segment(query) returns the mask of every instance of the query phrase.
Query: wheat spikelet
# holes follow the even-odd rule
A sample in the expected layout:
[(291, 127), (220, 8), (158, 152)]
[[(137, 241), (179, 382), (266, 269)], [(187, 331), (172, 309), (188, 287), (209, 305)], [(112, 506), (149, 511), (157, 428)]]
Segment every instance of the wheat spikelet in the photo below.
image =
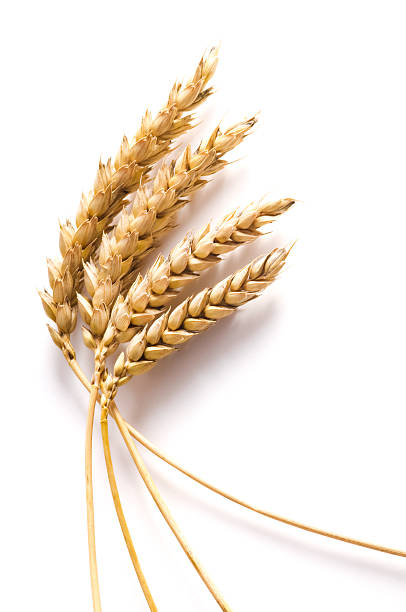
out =
[(231, 315), (239, 307), (254, 298), (274, 281), (284, 265), (289, 252), (285, 248), (273, 250), (270, 254), (259, 257), (237, 272), (218, 283), (211, 289), (206, 289), (186, 299), (173, 310), (165, 312), (151, 324), (146, 326), (133, 337), (126, 350), (120, 354), (114, 365), (113, 374), (107, 374), (101, 384), (104, 400), (107, 404), (115, 397), (118, 387), (128, 382), (132, 376), (144, 373), (156, 365), (158, 361), (175, 351), (177, 347), (213, 325), (219, 320)]
[[(138, 187), (141, 179), (153, 164), (167, 153), (174, 138), (191, 129), (193, 116), (183, 116), (199, 105), (211, 92), (211, 88), (204, 88), (214, 73), (217, 63), (217, 48), (212, 48), (206, 57), (201, 59), (192, 78), (183, 85), (175, 83), (170, 93), (166, 106), (159, 111), (154, 119), (148, 110), (142, 120), (140, 128), (131, 143), (124, 137), (113, 166), (110, 159), (105, 165), (100, 162), (93, 190), (87, 197), (83, 195), (76, 217), (76, 230), (72, 237), (72, 228), (62, 228), (60, 245), (62, 253), (78, 240), (84, 248), (83, 256), (86, 261), (93, 250), (92, 243), (108, 225), (111, 220), (120, 210), (123, 198)], [(91, 223), (95, 226), (93, 231), (83, 243), (80, 239), (84, 233), (82, 228)]]
[(118, 278), (123, 278), (123, 288), (127, 290), (134, 280), (139, 262), (157, 243), (158, 239), (170, 226), (177, 211), (188, 203), (191, 194), (206, 184), (204, 178), (221, 170), (228, 162), (221, 157), (242, 142), (256, 122), (256, 117), (251, 117), (221, 132), (218, 125), (204, 144), (203, 142), (192, 154), (190, 146), (173, 162), (165, 165), (160, 169), (151, 186), (137, 189), (135, 200), (130, 210), (123, 210), (111, 234), (103, 234), (99, 255), (100, 277), (110, 275), (114, 281)]
[(130, 308), (128, 300), (121, 294), (119, 294), (120, 286), (119, 280), (113, 284), (110, 277), (99, 279), (96, 266), (91, 262), (84, 265), (85, 284), (92, 301), (87, 300), (83, 295), (77, 293), (78, 304), (82, 319), (90, 328), (82, 327), (83, 340), (87, 347), (95, 351), (100, 368), (102, 367), (107, 356), (115, 351), (120, 342), (130, 341), (136, 330), (132, 329), (128, 330), (131, 323)]
[(206, 86), (217, 66), (217, 48), (213, 48), (200, 61), (192, 78), (183, 85), (175, 83), (171, 90), (166, 106), (162, 108), (154, 118), (148, 110), (145, 115), (139, 129), (131, 144), (125, 136), (113, 166), (110, 159), (106, 164), (100, 162), (93, 190), (87, 197), (83, 195), (76, 217), (76, 226), (69, 221), (60, 225), (60, 234), (59, 243), (62, 259), (48, 260), (48, 272), (52, 295), (45, 291), (39, 293), (46, 313), (57, 325), (57, 330), (48, 326), (53, 341), (64, 351), (72, 357), (76, 355), (68, 337), (75, 327), (77, 318), (76, 293), (81, 284), (82, 260), (87, 261), (98, 246), (102, 234), (122, 207), (123, 199), (138, 188), (142, 177), (146, 175), (153, 164), (167, 153), (174, 138), (187, 131), (192, 127), (193, 115), (187, 114), (209, 96), (212, 90)]

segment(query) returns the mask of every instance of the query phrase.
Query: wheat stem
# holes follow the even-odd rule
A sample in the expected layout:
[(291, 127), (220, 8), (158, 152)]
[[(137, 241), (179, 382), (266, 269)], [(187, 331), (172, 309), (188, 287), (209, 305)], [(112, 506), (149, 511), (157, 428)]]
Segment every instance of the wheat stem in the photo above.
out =
[(213, 584), (206, 572), (202, 567), (182, 535), (178, 526), (174, 520), (149, 473), (128, 431), (126, 424), (116, 406), (110, 404), (109, 408), (110, 412), (116, 423), (134, 462), (148, 490), (171, 530), (194, 567), (208, 589), (220, 607), (225, 612), (231, 612), (231, 608), (227, 604), (218, 590)]
[(86, 431), (85, 456), (86, 497), (89, 558), (90, 573), (93, 605), (94, 612), (101, 612), (101, 605), (97, 566), (95, 536), (94, 510), (93, 491), (92, 466), (92, 443), (94, 416), (98, 393), (98, 388), (100, 380), (100, 371), (96, 366), (93, 382), (91, 386), (90, 393)]
[[(172, 467), (203, 486), (219, 495), (252, 511), (282, 523), (319, 535), (354, 545), (397, 556), (406, 558), (406, 551), (382, 546), (330, 532), (295, 521), (256, 507), (212, 485), (181, 466), (171, 459), (161, 451), (132, 426), (128, 423), (124, 422), (131, 436), (135, 439), (152, 453)], [(72, 370), (83, 385), (89, 392), (92, 386), (75, 359), (70, 359), (66, 356), (67, 361)], [(109, 407), (115, 406), (113, 401)], [(98, 401), (102, 401), (99, 395)]]
[(103, 406), (101, 414), (101, 428), (106, 467), (112, 495), (113, 500), (120, 525), (128, 550), (131, 559), (140, 584), (149, 607), (152, 612), (157, 612), (157, 608), (155, 604), (140, 565), (132, 540), (126, 521), (120, 499), (113, 466), (110, 449), (108, 429), (108, 410), (106, 406)]
[(285, 524), (319, 535), (347, 543), (385, 553), (406, 558), (406, 551), (385, 547), (371, 543), (365, 542), (323, 530), (289, 519), (252, 505), (210, 484), (179, 465), (169, 458), (134, 428), (130, 424), (126, 423), (129, 434), (151, 452), (169, 465), (196, 482), (217, 494), (245, 508), (264, 516)]

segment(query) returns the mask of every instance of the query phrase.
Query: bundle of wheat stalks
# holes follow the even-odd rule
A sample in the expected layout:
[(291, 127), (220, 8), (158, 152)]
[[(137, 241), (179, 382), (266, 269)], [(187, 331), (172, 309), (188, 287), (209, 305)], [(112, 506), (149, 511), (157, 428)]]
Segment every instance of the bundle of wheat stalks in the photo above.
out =
[[(229, 315), (264, 291), (277, 278), (287, 259), (289, 248), (278, 248), (258, 258), (212, 287), (191, 295), (173, 307), (181, 288), (189, 287), (206, 270), (219, 263), (224, 255), (259, 238), (274, 220), (295, 204), (291, 197), (272, 202), (262, 200), (230, 212), (217, 223), (187, 234), (171, 251), (167, 258), (160, 254), (144, 275), (139, 272), (143, 258), (159, 245), (161, 237), (172, 228), (177, 211), (188, 205), (194, 192), (205, 186), (207, 177), (222, 170), (228, 163), (224, 156), (242, 142), (257, 121), (253, 116), (225, 129), (217, 126), (194, 151), (188, 145), (174, 161), (163, 162), (151, 179), (154, 168), (172, 149), (175, 139), (190, 130), (194, 124), (193, 110), (212, 94), (209, 83), (216, 69), (218, 51), (213, 47), (200, 61), (192, 78), (184, 83), (175, 83), (170, 92), (166, 105), (154, 116), (147, 110), (132, 141), (124, 137), (114, 161), (100, 162), (92, 192), (82, 196), (74, 224), (69, 221), (60, 226), (60, 258), (48, 260), (50, 291), (39, 292), (46, 314), (57, 326), (47, 326), (53, 341), (61, 350), (69, 366), (89, 392), (85, 455), (87, 516), (91, 584), (94, 611), (101, 612), (96, 555), (92, 477), (92, 436), (96, 402), (101, 406), (100, 419), (106, 466), (114, 504), (129, 554), (150, 610), (157, 610), (144, 576), (126, 523), (117, 488), (109, 446), (108, 418), (113, 419), (148, 490), (179, 543), (222, 610), (231, 610), (189, 547), (152, 479), (139, 453), (135, 440), (171, 466), (211, 490), (253, 511), (293, 526), (335, 539), (405, 557), (405, 552), (382, 547), (317, 529), (257, 508), (215, 487), (176, 464), (123, 419), (115, 402), (119, 387), (129, 382), (132, 377), (148, 371), (183, 344)], [(94, 353), (94, 372), (91, 382), (87, 379), (76, 360), (70, 336), (76, 327), (78, 311), (83, 321), (82, 332), (84, 344)], [(118, 355), (111, 371), (106, 364), (106, 358), (117, 351)]]

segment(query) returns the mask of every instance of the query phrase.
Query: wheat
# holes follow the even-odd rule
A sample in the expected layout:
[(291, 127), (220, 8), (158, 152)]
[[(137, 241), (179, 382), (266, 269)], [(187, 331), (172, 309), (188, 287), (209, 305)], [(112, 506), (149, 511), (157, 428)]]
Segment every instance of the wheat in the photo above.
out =
[[(132, 563), (151, 612), (157, 610), (139, 563), (121, 505), (110, 452), (108, 417), (113, 417), (143, 481), (169, 526), (205, 584), (223, 611), (231, 610), (194, 555), (169, 511), (149, 473), (131, 436), (163, 460), (197, 482), (234, 502), (265, 516), (317, 534), (388, 553), (405, 557), (406, 552), (378, 546), (317, 529), (260, 509), (216, 488), (170, 460), (122, 418), (114, 400), (119, 388), (134, 376), (147, 371), (188, 341), (257, 296), (274, 281), (285, 264), (290, 249), (275, 249), (269, 254), (259, 257), (234, 274), (184, 300), (174, 308), (169, 308), (170, 302), (206, 270), (221, 261), (223, 255), (263, 235), (263, 228), (291, 207), (295, 200), (287, 198), (275, 202), (261, 201), (233, 211), (216, 224), (209, 224), (193, 234), (189, 233), (172, 250), (167, 258), (160, 255), (143, 277), (139, 272), (140, 263), (173, 225), (176, 212), (188, 203), (191, 195), (207, 183), (207, 177), (222, 169), (228, 162), (222, 157), (242, 141), (257, 121), (252, 117), (223, 131), (218, 127), (194, 150), (189, 146), (173, 161), (162, 165), (152, 181), (149, 176), (152, 166), (170, 151), (174, 139), (189, 130), (193, 123), (192, 110), (210, 95), (211, 89), (207, 85), (217, 65), (217, 49), (213, 48), (201, 60), (192, 78), (183, 85), (176, 83), (171, 90), (167, 103), (154, 118), (148, 110), (133, 141), (124, 138), (114, 161), (100, 162), (93, 190), (82, 198), (74, 223), (68, 221), (60, 226), (60, 259), (48, 260), (48, 273), (51, 290), (39, 292), (47, 316), (56, 324), (56, 328), (48, 326), (52, 339), (62, 351), (72, 370), (90, 392), (86, 432), (86, 498), (90, 572), (94, 612), (101, 612), (96, 554), (92, 474), (92, 439), (96, 401), (101, 404), (101, 428), (107, 474), (117, 515)], [(82, 329), (84, 343), (94, 352), (94, 372), (91, 382), (87, 379), (76, 360), (70, 336), (76, 325), (78, 310), (85, 324)], [(106, 359), (123, 343), (129, 343), (117, 358), (111, 371), (106, 367)]]
[[(263, 234), (260, 230), (264, 225), (272, 223), (275, 218), (290, 208), (294, 202), (290, 197), (278, 201), (253, 203), (240, 211), (234, 211), (225, 217), (213, 228), (209, 225), (194, 234), (188, 235), (174, 247), (167, 259), (160, 255), (144, 278), (140, 274), (132, 285), (125, 299), (119, 292), (120, 286), (117, 279), (114, 285), (110, 276), (105, 277), (97, 266), (91, 262), (84, 265), (86, 288), (92, 299), (92, 304), (82, 295), (78, 293), (78, 304), (82, 318), (90, 328), (82, 327), (83, 337), (86, 345), (95, 351), (99, 347), (98, 343), (103, 335), (102, 360), (117, 349), (119, 343), (130, 341), (136, 332), (136, 328), (152, 321), (178, 292), (182, 288), (197, 279), (201, 272), (221, 261), (220, 254), (223, 255), (244, 244), (251, 242)], [(114, 303), (114, 308), (111, 314), (111, 308)], [(116, 255), (119, 261), (121, 256)]]
[(128, 296), (131, 308), (131, 321), (134, 326), (142, 326), (149, 322), (176, 296), (178, 291), (196, 280), (201, 273), (222, 261), (221, 256), (230, 252), (243, 245), (251, 242), (264, 234), (259, 229), (273, 222), (275, 218), (289, 209), (295, 201), (289, 197), (278, 201), (253, 203), (240, 211), (236, 210), (226, 216), (217, 224), (213, 227), (209, 224), (199, 231), (193, 234), (189, 233), (174, 247), (166, 259), (160, 254), (144, 278), (140, 274), (130, 288)]
[[(87, 260), (94, 248), (94, 242), (120, 210), (124, 198), (138, 187), (141, 179), (149, 170), (151, 166), (168, 152), (173, 139), (191, 128), (193, 116), (189, 115), (184, 116), (210, 95), (211, 89), (205, 87), (214, 73), (217, 63), (217, 48), (212, 48), (206, 57), (202, 58), (192, 78), (183, 85), (175, 83), (170, 93), (166, 106), (162, 108), (154, 118), (148, 110), (144, 116), (139, 129), (131, 143), (124, 137), (113, 166), (110, 159), (105, 165), (100, 162), (93, 189), (87, 197), (83, 195), (76, 217), (76, 230), (69, 225), (61, 228), (61, 253), (77, 241), (84, 247), (83, 259)], [(81, 229), (94, 224), (94, 229), (84, 242), (80, 239), (85, 232)]]
[(169, 228), (177, 211), (188, 203), (191, 195), (206, 184), (204, 178), (221, 170), (227, 163), (223, 156), (241, 143), (256, 122), (256, 117), (251, 117), (221, 132), (219, 125), (205, 142), (201, 144), (192, 155), (190, 145), (176, 160), (161, 167), (151, 186), (137, 189), (135, 200), (130, 210), (123, 210), (113, 231), (109, 234), (104, 233), (99, 254), (100, 277), (111, 276), (113, 281), (119, 278), (123, 279), (123, 292), (133, 283), (136, 270), (141, 258), (157, 245), (159, 237)]
[(175, 83), (170, 92), (167, 104), (162, 108), (154, 118), (148, 110), (143, 118), (139, 129), (131, 144), (125, 136), (115, 159), (114, 166), (109, 159), (106, 164), (100, 162), (93, 190), (87, 196), (83, 194), (76, 217), (76, 225), (68, 221), (60, 226), (60, 236), (59, 243), (62, 259), (48, 259), (48, 273), (52, 294), (46, 291), (39, 292), (46, 314), (57, 324), (57, 330), (48, 326), (52, 339), (71, 359), (76, 355), (68, 337), (75, 327), (77, 318), (76, 291), (80, 289), (82, 277), (82, 261), (87, 261), (95, 251), (105, 230), (120, 210), (126, 197), (139, 187), (141, 179), (147, 175), (151, 166), (169, 151), (172, 141), (192, 127), (193, 116), (188, 114), (211, 94), (211, 88), (205, 87), (216, 70), (218, 49), (213, 47), (207, 55), (202, 57), (192, 78), (183, 85)]
[(135, 335), (124, 352), (120, 354), (114, 365), (113, 373), (107, 375), (101, 383), (104, 401), (108, 405), (117, 393), (118, 387), (128, 382), (132, 376), (144, 373), (156, 365), (158, 361), (175, 351), (176, 347), (186, 342), (218, 321), (232, 314), (235, 310), (255, 297), (274, 281), (285, 263), (289, 251), (285, 249), (275, 249), (270, 254), (257, 258), (241, 270), (217, 283), (213, 288), (203, 290), (191, 297), (187, 298), (173, 310), (165, 312)]

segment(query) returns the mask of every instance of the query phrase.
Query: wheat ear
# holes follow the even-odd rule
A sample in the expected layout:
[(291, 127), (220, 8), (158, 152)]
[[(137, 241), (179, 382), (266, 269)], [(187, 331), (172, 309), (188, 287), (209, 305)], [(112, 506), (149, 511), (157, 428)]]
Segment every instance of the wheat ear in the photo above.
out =
[(199, 277), (201, 273), (222, 261), (222, 255), (226, 254), (245, 244), (250, 243), (262, 235), (260, 228), (273, 222), (275, 218), (289, 209), (295, 201), (289, 197), (278, 201), (268, 202), (256, 202), (239, 211), (237, 210), (227, 215), (213, 227), (209, 224), (199, 231), (193, 234), (189, 233), (174, 247), (166, 259), (161, 254), (143, 278), (140, 274), (130, 288), (128, 295), (131, 311), (131, 325), (136, 326), (142, 326), (152, 321), (173, 298), (177, 296), (178, 291), (192, 283)]
[(146, 372), (156, 365), (158, 361), (175, 351), (177, 346), (183, 344), (218, 321), (234, 313), (237, 308), (254, 298), (274, 281), (285, 263), (289, 251), (285, 249), (275, 249), (269, 254), (257, 258), (242, 269), (218, 283), (211, 289), (205, 289), (193, 296), (186, 299), (170, 312), (165, 312), (152, 323), (144, 328), (133, 337), (126, 350), (120, 354), (114, 365), (113, 374), (108, 374), (101, 383), (102, 392), (109, 401), (115, 397), (118, 387), (128, 382), (132, 376)]
[(122, 208), (124, 198), (137, 189), (142, 178), (146, 176), (152, 165), (167, 153), (174, 138), (189, 130), (192, 126), (193, 117), (187, 114), (210, 95), (211, 89), (206, 87), (217, 66), (217, 48), (212, 48), (206, 56), (202, 57), (192, 78), (183, 85), (175, 83), (170, 92), (167, 104), (159, 111), (154, 119), (148, 110), (136, 135), (131, 143), (124, 137), (113, 166), (110, 159), (105, 165), (100, 162), (93, 190), (87, 195), (82, 197), (76, 217), (76, 225), (68, 221), (60, 226), (60, 251), (63, 259), (48, 259), (48, 274), (52, 292), (39, 292), (46, 314), (57, 324), (57, 330), (48, 326), (53, 341), (65, 352), (73, 357), (75, 353), (69, 337), (75, 327), (77, 318), (76, 293), (80, 288), (82, 277), (82, 261), (87, 261), (98, 247), (103, 232)]
[[(86, 261), (97, 245), (97, 238), (120, 210), (124, 198), (138, 188), (141, 179), (149, 170), (151, 166), (168, 152), (173, 139), (192, 128), (192, 115), (184, 116), (210, 95), (211, 89), (205, 87), (214, 73), (217, 63), (217, 48), (212, 48), (208, 54), (201, 59), (193, 76), (185, 85), (175, 83), (170, 93), (167, 104), (159, 111), (154, 119), (148, 110), (143, 118), (139, 129), (131, 143), (124, 137), (113, 165), (109, 159), (106, 165), (100, 162), (92, 193), (87, 196), (83, 196), (76, 216), (76, 229), (69, 223), (61, 227), (61, 254), (78, 241), (84, 248), (83, 257)], [(84, 242), (80, 239), (85, 236), (88, 227), (87, 238)]]
[[(392, 555), (406, 558), (406, 551), (383, 546), (348, 537), (324, 530), (290, 519), (269, 511), (260, 508), (238, 498), (209, 483), (200, 477), (194, 474), (171, 459), (130, 424), (123, 420), (123, 422), (131, 436), (157, 457), (172, 467), (198, 483), (219, 495), (250, 510), (279, 522), (319, 535), (361, 547)], [(69, 366), (74, 374), (86, 389), (91, 392), (91, 384), (76, 360), (65, 357)], [(110, 410), (117, 408), (113, 399), (110, 404)], [(101, 403), (102, 396), (98, 395), (98, 402)]]

